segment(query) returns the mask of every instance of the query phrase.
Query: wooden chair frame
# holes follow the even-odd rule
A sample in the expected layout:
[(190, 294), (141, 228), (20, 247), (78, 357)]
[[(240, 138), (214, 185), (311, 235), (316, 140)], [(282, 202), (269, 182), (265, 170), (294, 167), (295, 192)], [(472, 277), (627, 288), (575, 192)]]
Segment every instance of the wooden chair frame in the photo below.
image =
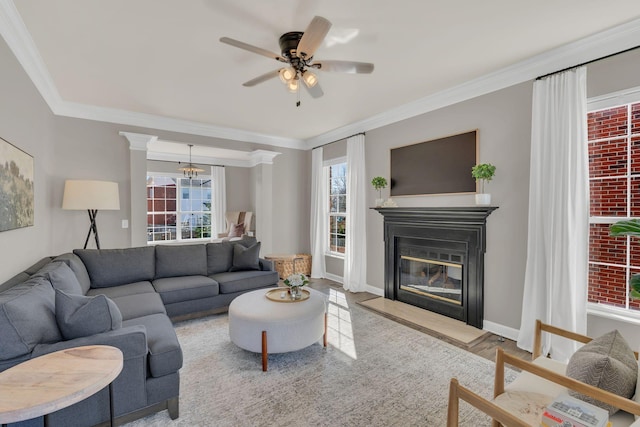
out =
[[(497, 348), (496, 353), (496, 368), (494, 380), (494, 398), (505, 392), (505, 366), (508, 365), (533, 374), (575, 391), (612, 405), (635, 415), (640, 415), (640, 403), (631, 400), (552, 371), (504, 352), (503, 348)], [(450, 385), (447, 427), (458, 427), (458, 417), (459, 399), (462, 399), (493, 418), (493, 427), (498, 427), (502, 425), (519, 427), (528, 425), (516, 417), (493, 403), (458, 384), (457, 379), (452, 378)], [(550, 333), (583, 343), (591, 342), (592, 338), (549, 325), (537, 320), (535, 327), (534, 346), (532, 355), (534, 360), (541, 356), (542, 341), (541, 336), (542, 332)], [(636, 360), (639, 354), (635, 352)]]

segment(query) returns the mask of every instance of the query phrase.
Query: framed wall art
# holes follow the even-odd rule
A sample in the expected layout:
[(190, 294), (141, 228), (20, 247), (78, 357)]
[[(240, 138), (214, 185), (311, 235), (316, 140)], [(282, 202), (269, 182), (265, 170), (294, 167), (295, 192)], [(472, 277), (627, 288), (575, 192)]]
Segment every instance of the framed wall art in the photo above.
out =
[(407, 196), (460, 193), (476, 193), (476, 183), (471, 174), (471, 168), (476, 164), (477, 156), (477, 130), (469, 132), (391, 149), (390, 158), (391, 196)]
[(0, 232), (34, 225), (34, 161), (33, 157), (0, 137)]

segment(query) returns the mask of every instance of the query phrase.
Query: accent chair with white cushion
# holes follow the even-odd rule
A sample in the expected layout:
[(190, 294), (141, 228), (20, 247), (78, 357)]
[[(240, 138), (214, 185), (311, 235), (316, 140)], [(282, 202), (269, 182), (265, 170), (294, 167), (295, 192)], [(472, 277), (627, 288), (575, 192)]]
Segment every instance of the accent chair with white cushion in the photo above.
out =
[[(455, 378), (451, 379), (447, 427), (458, 426), (459, 399), (464, 400), (494, 418), (493, 426), (539, 426), (541, 416), (546, 406), (561, 394), (569, 394), (609, 410), (612, 427), (640, 427), (640, 420), (636, 420), (640, 415), (640, 396), (635, 391), (638, 378), (638, 354), (632, 351), (616, 330), (595, 339), (546, 324), (538, 320), (536, 324), (532, 363), (503, 352), (503, 348), (498, 348), (496, 354), (496, 368), (493, 400), (488, 400), (460, 385)], [(585, 344), (565, 363), (550, 359), (541, 353), (542, 332), (550, 333)], [(505, 385), (504, 365), (510, 365), (522, 371), (514, 381)]]
[(227, 238), (231, 239), (236, 238), (240, 238), (245, 235), (253, 236), (252, 230), (253, 212), (249, 211), (235, 211), (231, 212), (226, 212), (225, 214), (227, 229), (225, 233), (218, 233), (218, 238)]

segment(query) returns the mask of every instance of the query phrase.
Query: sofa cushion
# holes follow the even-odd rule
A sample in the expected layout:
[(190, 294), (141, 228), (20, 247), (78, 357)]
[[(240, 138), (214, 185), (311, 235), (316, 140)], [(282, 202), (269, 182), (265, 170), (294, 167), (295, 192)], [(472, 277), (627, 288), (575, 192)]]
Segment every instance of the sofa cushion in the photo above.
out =
[(156, 293), (144, 293), (112, 298), (122, 313), (123, 320), (127, 320), (154, 314), (161, 314), (166, 315), (166, 310), (159, 295)]
[(90, 296), (99, 295), (104, 295), (111, 299), (133, 295), (149, 293), (153, 294), (156, 292), (150, 281), (142, 281), (114, 287), (90, 289), (86, 294)]
[(205, 245), (199, 244), (195, 245), (158, 245), (155, 252), (156, 266), (155, 278), (176, 277), (182, 276), (197, 275), (205, 276), (207, 273), (207, 253)]
[(165, 305), (173, 303), (186, 301), (215, 296), (219, 294), (219, 286), (217, 282), (209, 277), (198, 275), (190, 276), (164, 278), (153, 280), (153, 286), (160, 296)]
[(103, 295), (92, 296), (74, 295), (66, 293), (56, 288), (55, 305), (56, 321), (64, 339), (69, 340), (93, 335), (112, 330), (121, 328), (122, 324), (122, 316), (116, 304), (110, 299)]
[(210, 275), (223, 272), (227, 272), (231, 268), (233, 259), (233, 243), (225, 241), (224, 242), (210, 243), (206, 244), (207, 256), (207, 275)]
[(35, 277), (43, 277), (49, 280), (49, 281), (55, 289), (61, 290), (66, 293), (78, 295), (83, 295), (83, 290), (74, 273), (66, 263), (59, 261), (55, 261), (47, 264), (32, 276)]
[(235, 271), (260, 270), (259, 255), (261, 243), (258, 242), (248, 248), (241, 244), (234, 244), (232, 265), (229, 271), (233, 272)]
[(97, 249), (79, 249), (73, 250), (74, 254), (78, 255), (85, 265), (91, 280), (91, 288), (97, 288), (115, 286), (141, 281), (149, 281), (153, 279), (155, 274), (155, 247), (151, 246), (149, 247), (141, 247), (121, 249), (95, 250)]
[(0, 334), (2, 341), (0, 348), (0, 360), (12, 359), (30, 353), (37, 344), (56, 342), (62, 339), (55, 317), (55, 296), (53, 288), (46, 279), (39, 277), (30, 279), (0, 294)]
[(166, 315), (154, 314), (133, 319), (123, 322), (123, 326), (143, 325), (146, 329), (147, 343), (149, 351), (148, 364), (150, 374), (154, 377), (159, 377), (177, 372), (182, 367), (183, 359), (181, 348), (171, 321)]
[(221, 294), (226, 294), (245, 291), (274, 285), (278, 283), (279, 277), (277, 271), (255, 271), (250, 271), (226, 272), (212, 275), (210, 277), (219, 283)]
[(90, 283), (91, 283), (89, 275), (85, 266), (81, 259), (76, 255), (72, 253), (66, 253), (56, 257), (53, 261), (61, 261), (66, 263), (71, 269), (74, 273), (83, 291), (82, 293), (86, 295), (91, 286)]
[[(567, 376), (630, 399), (634, 395), (638, 372), (638, 366), (633, 352), (627, 343), (616, 329), (595, 339), (585, 345), (573, 354), (567, 365)], [(617, 412), (617, 408), (570, 390), (569, 394), (587, 402), (608, 410), (611, 415)]]

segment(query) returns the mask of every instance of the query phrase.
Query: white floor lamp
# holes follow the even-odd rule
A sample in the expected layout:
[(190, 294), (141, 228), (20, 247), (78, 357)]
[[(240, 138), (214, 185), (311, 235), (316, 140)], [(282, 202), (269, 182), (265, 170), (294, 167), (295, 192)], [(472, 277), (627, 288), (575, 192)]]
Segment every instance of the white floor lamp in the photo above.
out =
[(66, 210), (87, 210), (90, 221), (90, 227), (85, 241), (84, 248), (86, 249), (91, 233), (93, 232), (95, 239), (97, 250), (100, 246), (96, 221), (98, 210), (120, 210), (118, 183), (106, 181), (82, 180), (66, 180), (65, 184), (62, 208)]

